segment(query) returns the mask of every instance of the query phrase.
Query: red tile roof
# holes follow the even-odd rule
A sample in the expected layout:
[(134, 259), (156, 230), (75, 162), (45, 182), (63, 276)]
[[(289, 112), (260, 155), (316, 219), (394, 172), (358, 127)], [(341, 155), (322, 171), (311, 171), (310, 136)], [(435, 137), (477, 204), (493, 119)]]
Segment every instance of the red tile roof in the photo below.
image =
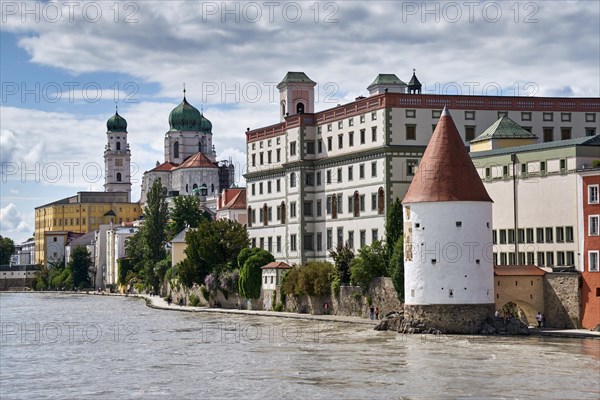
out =
[(151, 171), (170, 171), (174, 169), (178, 166), (178, 164), (170, 162), (165, 162), (150, 170)]
[(208, 157), (201, 152), (199, 152), (190, 156), (183, 161), (176, 169), (185, 168), (217, 168), (215, 164), (208, 159)]
[(274, 261), (260, 268), (263, 269), (290, 269), (293, 268), (284, 262), (280, 262)]
[(501, 276), (541, 276), (545, 275), (545, 271), (535, 266), (529, 265), (495, 265), (494, 268), (494, 275)]
[(403, 204), (423, 202), (464, 201), (481, 201), (492, 202), (472, 161), (467, 151), (464, 143), (458, 131), (448, 110), (444, 108), (434, 132), (419, 164), (417, 171), (403, 200)]
[(245, 209), (247, 205), (246, 200), (246, 188), (234, 188), (232, 189), (225, 189), (222, 194), (221, 202), (219, 203), (224, 204), (220, 209)]

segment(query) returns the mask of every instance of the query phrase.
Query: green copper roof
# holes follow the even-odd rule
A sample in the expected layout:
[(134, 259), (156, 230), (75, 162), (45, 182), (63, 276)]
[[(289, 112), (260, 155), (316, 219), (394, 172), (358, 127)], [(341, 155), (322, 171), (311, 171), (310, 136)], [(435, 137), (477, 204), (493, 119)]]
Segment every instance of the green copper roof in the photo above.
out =
[(519, 146), (496, 149), (484, 151), (472, 152), (469, 154), (473, 159), (497, 155), (506, 154), (519, 153), (531, 151), (549, 150), (550, 149), (575, 146), (600, 146), (600, 135), (594, 135), (585, 137), (556, 141), (540, 143)]
[(369, 88), (376, 85), (406, 85), (406, 83), (402, 81), (394, 74), (379, 74), (375, 79), (368, 87)]
[(278, 85), (277, 88), (280, 89), (287, 84), (287, 85), (295, 83), (300, 83), (307, 84), (316, 85), (316, 82), (312, 81), (304, 72), (288, 72), (283, 79)]
[(185, 95), (183, 101), (175, 108), (171, 112), (169, 116), (170, 131), (200, 131), (210, 133), (212, 129), (212, 124), (201, 114), (199, 110), (187, 102)]
[(471, 143), (494, 139), (537, 139), (537, 136), (523, 128), (515, 122), (506, 116), (503, 116), (488, 128), (480, 135), (471, 141)]
[(110, 132), (127, 132), (127, 121), (116, 112), (115, 111), (115, 115), (114, 115), (108, 119), (107, 124), (107, 131)]

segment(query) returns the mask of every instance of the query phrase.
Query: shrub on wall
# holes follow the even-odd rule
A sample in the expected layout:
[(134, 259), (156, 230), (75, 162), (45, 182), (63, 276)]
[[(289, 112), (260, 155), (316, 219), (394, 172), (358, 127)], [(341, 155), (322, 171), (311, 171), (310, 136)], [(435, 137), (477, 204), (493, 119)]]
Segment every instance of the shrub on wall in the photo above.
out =
[(200, 303), (200, 298), (196, 295), (192, 293), (192, 294), (189, 295), (189, 301), (190, 305), (195, 307), (199, 305)]

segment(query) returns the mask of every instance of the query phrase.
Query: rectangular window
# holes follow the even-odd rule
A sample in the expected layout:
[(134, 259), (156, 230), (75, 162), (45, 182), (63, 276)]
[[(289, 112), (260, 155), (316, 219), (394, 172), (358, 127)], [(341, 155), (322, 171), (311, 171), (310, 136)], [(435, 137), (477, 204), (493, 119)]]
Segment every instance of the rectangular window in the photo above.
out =
[(307, 141), (306, 144), (306, 154), (315, 154), (315, 142), (313, 141)]
[[(561, 243), (564, 242), (565, 237), (564, 234), (564, 227), (556, 227), (556, 241), (557, 243)], [(562, 265), (561, 263), (560, 265)]]
[(267, 250), (271, 253), (273, 253), (273, 242), (272, 237), (268, 237), (267, 244)]
[(547, 127), (543, 128), (543, 141), (546, 142), (552, 142), (553, 140), (553, 128), (551, 127)]
[(305, 176), (305, 185), (308, 186), (314, 186), (314, 173), (312, 172), (307, 172)]
[(365, 166), (364, 164), (360, 164), (359, 167), (359, 177), (360, 179), (364, 179), (365, 177)]
[(365, 129), (361, 129), (360, 132), (360, 144), (365, 144), (366, 139), (365, 138)]
[(337, 213), (339, 214), (343, 213), (343, 195), (342, 193), (338, 193), (337, 196)]
[(317, 251), (322, 251), (322, 232), (321, 234), (320, 232), (316, 234), (316, 245)]
[(342, 182), (342, 168), (338, 168), (337, 171), (337, 182), (340, 183)]
[(263, 193), (263, 182), (260, 182), (259, 185), (259, 194), (262, 195)]
[(592, 127), (586, 127), (585, 129), (585, 133), (587, 137), (596, 135), (596, 128)]
[(352, 147), (354, 144), (354, 132), (349, 132), (349, 147)]
[(537, 243), (544, 243), (544, 229), (542, 228), (538, 228), (536, 229), (537, 237)]
[(304, 204), (304, 216), (308, 217), (312, 217), (313, 215), (313, 205), (312, 201), (305, 201)]
[(276, 191), (279, 192), (281, 191), (281, 181), (282, 180), (278, 179), (276, 181)]
[(475, 138), (475, 131), (476, 127), (474, 126), (465, 126), (465, 140), (469, 142)]
[(272, 192), (272, 183), (271, 181), (267, 181), (267, 193), (271, 194), (270, 193)]
[(297, 251), (296, 234), (291, 234), (290, 237), (290, 250), (294, 252)]
[(276, 149), (276, 160), (278, 163), (281, 162), (281, 149)]
[(554, 253), (552, 252), (546, 252), (546, 265), (549, 266), (554, 266)]
[(599, 202), (599, 185), (589, 185), (588, 188), (588, 204), (598, 204)]
[(585, 122), (596, 122), (596, 113), (586, 113), (585, 116)]
[(371, 175), (372, 177), (376, 177), (377, 175), (377, 164), (376, 162), (372, 162), (371, 165)]
[(544, 112), (543, 115), (543, 121), (544, 121), (548, 122), (553, 121), (553, 113), (551, 112)]
[(353, 200), (353, 196), (349, 196), (348, 199), (348, 213), (353, 213), (354, 211), (354, 209), (353, 204), (354, 204)]
[(406, 140), (416, 140), (416, 125), (406, 125)]
[(365, 121), (365, 115), (363, 114), (361, 115), (360, 116), (360, 123), (364, 123)]
[(337, 246), (338, 248), (343, 246), (344, 244), (343, 228), (342, 227), (338, 227), (337, 230)]
[(413, 159), (409, 159), (407, 160), (406, 161), (406, 165), (407, 177), (410, 177), (415, 175), (418, 164), (418, 160)]
[(545, 266), (545, 256), (544, 252), (538, 252), (537, 255), (537, 266)]
[(372, 142), (376, 142), (377, 140), (377, 127), (373, 127), (371, 128), (372, 138)]
[(262, 238), (259, 238), (259, 244), (260, 248), (264, 249), (265, 248), (264, 245), (264, 238), (260, 237)]
[(529, 243), (534, 243), (534, 232), (533, 228), (527, 228), (526, 231), (526, 242)]
[(316, 215), (317, 217), (321, 217), (322, 215), (322, 201), (323, 200), (320, 199), (316, 200)]
[(499, 229), (500, 235), (500, 244), (506, 244), (507, 242), (506, 230), (502, 229), (500, 231)]
[(373, 121), (377, 120), (377, 115), (375, 111), (371, 113), (371, 120)]
[(251, 245), (253, 248), (256, 248), (256, 238), (252, 238)]
[(279, 221), (281, 220), (281, 206), (277, 206), (276, 209), (276, 220)]
[(499, 265), (498, 262), (498, 253), (494, 252), (493, 255), (493, 265)]
[(497, 244), (497, 232), (498, 231), (494, 230), (492, 232), (492, 240), (493, 244)]
[(599, 234), (599, 216), (597, 215), (590, 215), (588, 221), (588, 235), (591, 236), (598, 236)]
[(572, 266), (575, 264), (574, 260), (574, 252), (572, 251), (567, 251), (566, 254), (566, 265)]
[(378, 241), (378, 230), (376, 229), (372, 229), (372, 242), (374, 242)]
[(343, 129), (343, 121), (338, 121), (338, 129)]
[(354, 231), (349, 231), (348, 234), (348, 239), (347, 243), (349, 248), (352, 249), (354, 249)]
[(441, 110), (432, 110), (432, 119), (439, 119), (441, 115)]
[(517, 264), (515, 258), (515, 253), (511, 253), (513, 252), (509, 253), (508, 254), (508, 261), (509, 265), (515, 265)]
[(591, 272), (599, 272), (599, 252), (597, 251), (589, 251), (588, 254), (588, 271)]
[(546, 243), (552, 243), (553, 241), (553, 229), (549, 227), (545, 229)]
[(319, 186), (322, 184), (321, 176), (321, 172), (320, 171), (316, 173), (316, 185)]
[(562, 266), (566, 265), (565, 252), (561, 251), (559, 251), (555, 254), (557, 254), (557, 264), (558, 266)]
[(518, 243), (525, 243), (525, 230), (523, 229), (518, 229)]
[(326, 201), (326, 214), (329, 215), (331, 214), (332, 210), (332, 196), (327, 196)]
[(406, 108), (405, 113), (406, 118), (416, 118), (416, 110), (412, 109), (407, 109)]
[(314, 246), (313, 239), (313, 235), (311, 234), (304, 234), (303, 239), (303, 247), (305, 251), (313, 251), (314, 249), (313, 244)]
[(561, 140), (566, 140), (571, 139), (571, 128), (567, 128), (563, 127), (562, 129), (561, 127)]
[(565, 236), (566, 242), (568, 242), (570, 243), (574, 241), (573, 227), (565, 227)]
[(349, 166), (348, 169), (348, 181), (352, 181), (353, 179), (353, 166)]
[(521, 117), (522, 121), (531, 121), (532, 119), (532, 113), (530, 112), (521, 112)]
[(319, 154), (321, 154), (323, 150), (322, 141), (320, 138), (317, 143), (317, 150)]
[(571, 113), (561, 113), (561, 122), (571, 122)]
[(500, 265), (507, 265), (507, 254), (505, 252), (501, 252), (500, 255)]
[(267, 153), (267, 161), (269, 164), (272, 163), (272, 152), (270, 149)]
[(465, 120), (475, 120), (476, 112), (474, 111), (465, 111)]
[(534, 265), (534, 252), (527, 252), (527, 265)]
[(272, 221), (272, 207), (268, 207), (267, 211), (268, 215), (268, 221)]
[(332, 150), (332, 137), (328, 137), (327, 140), (327, 148), (328, 152), (331, 152)]
[(295, 156), (296, 154), (296, 142), (294, 141), (290, 143), (290, 156)]
[(255, 167), (256, 165), (256, 154), (252, 154), (252, 166)]
[(372, 193), (371, 196), (371, 210), (376, 210), (377, 208), (377, 195), (376, 193)]
[(326, 248), (327, 250), (331, 250), (332, 248), (332, 229), (327, 229), (326, 234)]
[(508, 243), (511, 244), (515, 243), (515, 234), (514, 229), (509, 229), (508, 232)]
[(290, 218), (295, 218), (296, 216), (296, 202), (291, 202), (290, 205)]
[(359, 200), (360, 207), (360, 211), (363, 212), (365, 211), (365, 195), (363, 194), (364, 195), (360, 195)]
[(360, 236), (360, 246), (362, 249), (362, 247), (366, 246), (366, 230), (360, 230), (359, 234)]
[(332, 125), (330, 122), (327, 126), (327, 131), (330, 132), (332, 131)]
[(332, 181), (331, 176), (331, 170), (327, 170), (326, 173), (326, 182), (327, 184), (331, 184)]
[(282, 249), (282, 240), (281, 236), (277, 236), (276, 241), (276, 251), (279, 253), (281, 253)]
[(338, 137), (338, 149), (342, 149), (343, 147), (343, 134), (339, 134)]

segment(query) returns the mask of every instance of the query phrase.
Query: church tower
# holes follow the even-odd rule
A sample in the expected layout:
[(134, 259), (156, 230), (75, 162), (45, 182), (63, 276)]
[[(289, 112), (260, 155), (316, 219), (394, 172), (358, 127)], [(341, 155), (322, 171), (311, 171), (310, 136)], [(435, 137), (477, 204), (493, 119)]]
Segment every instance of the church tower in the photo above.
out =
[(444, 109), (409, 188), (403, 200), (405, 259), (405, 319), (422, 322), (429, 328), (436, 328), (445, 333), (479, 333), (482, 322), (495, 314), (494, 299), (492, 245), (492, 202), (469, 156), (459, 133), (448, 110)]
[(288, 72), (283, 79), (277, 86), (280, 92), (280, 120), (283, 122), (287, 116), (291, 116), (297, 114), (314, 113), (314, 88), (317, 83), (313, 81), (303, 72)]
[(127, 202), (131, 202), (131, 183), (130, 168), (131, 154), (127, 138), (127, 123), (125, 119), (119, 115), (117, 111), (107, 122), (107, 144), (104, 151), (105, 171), (105, 182), (104, 186), (105, 192), (127, 192)]

